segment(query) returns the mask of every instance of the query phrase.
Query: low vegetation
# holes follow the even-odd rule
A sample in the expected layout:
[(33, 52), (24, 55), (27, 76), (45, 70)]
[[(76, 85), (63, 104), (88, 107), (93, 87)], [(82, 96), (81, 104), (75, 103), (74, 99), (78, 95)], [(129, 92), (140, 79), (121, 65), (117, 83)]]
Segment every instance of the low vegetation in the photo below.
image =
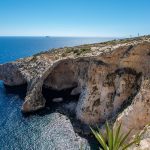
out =
[(89, 48), (81, 48), (79, 49), (75, 49), (73, 52), (74, 54), (79, 55), (84, 54), (90, 52), (91, 49)]
[(128, 141), (127, 143), (127, 139), (129, 135), (131, 132), (131, 130), (128, 131), (128, 133), (124, 134), (121, 133), (121, 124), (117, 127), (115, 128), (117, 129), (110, 128), (110, 126), (107, 121), (105, 126), (106, 130), (106, 134), (105, 136), (101, 134), (100, 130), (98, 127), (97, 130), (95, 130), (91, 128), (91, 130), (97, 140), (101, 146), (99, 149), (102, 150), (125, 150), (131, 146), (135, 143), (138, 141), (136, 140), (134, 140), (129, 143)]
[(73, 47), (71, 48), (65, 48), (63, 53), (62, 54), (63, 57), (65, 57), (70, 54), (72, 53), (74, 55), (79, 56), (86, 53), (90, 52), (91, 48), (89, 47), (80, 47), (82, 48), (77, 47)]

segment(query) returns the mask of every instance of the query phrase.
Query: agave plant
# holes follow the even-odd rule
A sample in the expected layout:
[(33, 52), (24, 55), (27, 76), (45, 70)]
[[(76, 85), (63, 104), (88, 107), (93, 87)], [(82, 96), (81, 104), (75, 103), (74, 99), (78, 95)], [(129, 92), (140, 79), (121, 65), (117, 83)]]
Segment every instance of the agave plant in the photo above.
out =
[(116, 129), (110, 128), (109, 124), (108, 123), (107, 121), (105, 125), (106, 131), (106, 141), (103, 135), (101, 133), (99, 128), (96, 130), (95, 130), (91, 128), (91, 130), (97, 140), (100, 144), (102, 148), (98, 148), (101, 150), (125, 150), (135, 143), (136, 143), (136, 140), (132, 141), (133, 142), (127, 143), (125, 145), (125, 142), (131, 132), (131, 130), (130, 130), (125, 134), (121, 134), (121, 124), (116, 127)]

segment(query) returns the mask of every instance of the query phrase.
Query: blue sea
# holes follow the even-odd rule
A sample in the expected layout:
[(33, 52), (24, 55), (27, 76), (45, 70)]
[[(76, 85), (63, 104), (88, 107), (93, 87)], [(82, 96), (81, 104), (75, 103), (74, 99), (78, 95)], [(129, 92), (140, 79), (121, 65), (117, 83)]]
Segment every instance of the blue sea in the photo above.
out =
[(0, 37), (0, 64), (3, 63), (15, 60), (19, 58), (21, 58), (29, 56), (39, 52), (48, 50), (53, 48), (57, 48), (69, 46), (75, 46), (84, 44), (88, 44), (93, 43), (102, 42), (114, 39), (112, 38), (92, 38), (88, 37), (84, 38), (72, 37)]
[[(21, 113), (20, 109), (23, 102), (24, 92), (25, 92), (22, 88), (16, 89), (8, 89), (4, 86), (2, 81), (0, 81), (0, 150), (61, 150), (58, 147), (59, 141), (54, 140), (54, 137), (50, 135), (53, 134), (57, 131), (53, 131), (53, 120), (57, 121), (57, 114), (55, 117), (55, 113), (48, 113), (44, 115), (36, 114), (26, 117)], [(16, 59), (25, 57), (30, 56), (41, 51), (45, 51), (54, 48), (69, 46), (74, 46), (83, 44), (87, 44), (108, 41), (114, 38), (84, 38), (62, 37), (0, 37), (0, 64), (16, 60)], [(60, 136), (64, 135), (63, 138), (66, 143), (73, 144), (69, 140), (70, 135), (66, 135), (62, 125), (62, 129), (58, 128)], [(66, 150), (68, 149), (64, 147)]]

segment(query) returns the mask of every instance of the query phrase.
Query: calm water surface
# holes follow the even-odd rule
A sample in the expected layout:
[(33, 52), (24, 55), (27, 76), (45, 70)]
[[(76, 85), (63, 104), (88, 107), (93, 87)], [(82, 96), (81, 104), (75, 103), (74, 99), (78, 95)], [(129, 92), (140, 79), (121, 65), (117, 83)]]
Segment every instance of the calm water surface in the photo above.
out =
[(15, 60), (22, 57), (26, 57), (32, 55), (41, 51), (45, 51), (52, 48), (56, 48), (68, 46), (74, 46), (78, 45), (94, 43), (106, 41), (113, 39), (114, 38), (84, 38), (58, 37), (0, 37), (0, 64), (3, 63), (10, 61)]

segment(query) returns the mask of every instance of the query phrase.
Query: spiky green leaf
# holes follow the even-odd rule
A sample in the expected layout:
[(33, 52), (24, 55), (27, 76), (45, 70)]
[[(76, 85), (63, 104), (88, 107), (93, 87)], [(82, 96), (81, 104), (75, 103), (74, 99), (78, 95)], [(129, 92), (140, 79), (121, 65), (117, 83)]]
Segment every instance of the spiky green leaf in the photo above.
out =
[(135, 141), (137, 140), (133, 141), (128, 144), (124, 146), (123, 146), (122, 150), (125, 150), (131, 146), (138, 141)]
[(108, 148), (103, 136), (101, 136), (103, 135), (99, 133), (91, 128), (90, 128), (92, 132), (98, 141), (104, 149), (104, 150), (108, 150)]
[(131, 128), (127, 133), (127, 135), (126, 133), (122, 139), (121, 138), (120, 146), (122, 146), (125, 141), (128, 137), (132, 130)]

